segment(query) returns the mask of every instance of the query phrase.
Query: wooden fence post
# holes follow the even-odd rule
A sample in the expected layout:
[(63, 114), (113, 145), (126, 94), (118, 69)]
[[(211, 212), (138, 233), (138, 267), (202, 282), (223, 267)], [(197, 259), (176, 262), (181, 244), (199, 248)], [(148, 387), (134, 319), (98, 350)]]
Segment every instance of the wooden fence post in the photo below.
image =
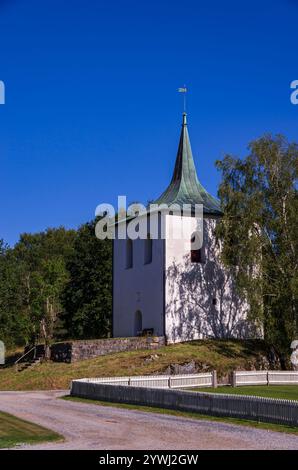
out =
[(232, 387), (236, 387), (237, 386), (236, 379), (236, 371), (233, 371), (231, 375), (231, 380), (232, 378), (231, 383)]
[(213, 388), (217, 388), (217, 372), (218, 371), (214, 370), (212, 372), (212, 386)]

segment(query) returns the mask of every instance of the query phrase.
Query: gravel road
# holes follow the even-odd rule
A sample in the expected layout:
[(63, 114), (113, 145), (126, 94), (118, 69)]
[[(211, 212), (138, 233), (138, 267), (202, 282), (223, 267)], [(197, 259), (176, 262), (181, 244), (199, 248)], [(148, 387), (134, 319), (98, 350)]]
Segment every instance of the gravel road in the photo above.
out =
[(64, 435), (66, 441), (60, 442), (18, 446), (18, 448), (27, 449), (137, 449), (145, 450), (154, 449), (160, 450), (199, 449), (298, 449), (298, 436), (230, 424), (170, 416), (111, 407), (104, 407), (94, 404), (62, 400), (58, 398), (69, 392), (37, 391), (35, 392), (0, 392), (0, 410), (5, 411), (44, 426)]

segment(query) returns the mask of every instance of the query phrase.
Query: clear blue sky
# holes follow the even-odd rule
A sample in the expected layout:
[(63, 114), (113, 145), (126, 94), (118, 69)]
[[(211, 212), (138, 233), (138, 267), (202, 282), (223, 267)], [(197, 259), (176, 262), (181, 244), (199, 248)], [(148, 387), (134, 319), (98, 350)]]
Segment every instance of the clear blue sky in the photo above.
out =
[(290, 0), (213, 1), (185, 0), (117, 0), (68, 0), (0, 0), (0, 79), (6, 84), (6, 104), (0, 106), (0, 161), (1, 175), (0, 198), (0, 236), (11, 244), (16, 242), (20, 233), (39, 231), (51, 226), (75, 227), (93, 217), (96, 205), (103, 202), (115, 203), (117, 195), (127, 194), (128, 201), (146, 201), (160, 195), (171, 178), (180, 130), (182, 99), (176, 90), (185, 83), (189, 86), (188, 103), (188, 122), (193, 151), (200, 180), (211, 193), (216, 194), (220, 177), (213, 164), (227, 152), (244, 156), (248, 142), (266, 132), (283, 133), (291, 140), (297, 140), (298, 108), (290, 103), (290, 82), (298, 77), (298, 1)]

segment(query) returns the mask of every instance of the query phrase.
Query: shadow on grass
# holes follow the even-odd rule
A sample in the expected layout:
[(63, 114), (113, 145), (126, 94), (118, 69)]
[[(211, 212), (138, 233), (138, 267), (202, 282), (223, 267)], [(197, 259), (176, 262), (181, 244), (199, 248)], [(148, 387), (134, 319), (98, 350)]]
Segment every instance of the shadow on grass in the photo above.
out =
[(31, 444), (45, 442), (60, 441), (65, 440), (63, 436), (51, 430), (38, 425), (32, 422), (27, 421), (5, 412), (0, 412), (0, 449), (12, 447), (22, 443)]
[(248, 356), (253, 357), (257, 357), (261, 354), (267, 356), (270, 349), (270, 345), (268, 345), (265, 341), (256, 339), (255, 340), (227, 339), (216, 339), (216, 341), (211, 339), (212, 340), (198, 340), (189, 342), (187, 346), (201, 348), (208, 346), (210, 350), (228, 358), (234, 359), (238, 359), (240, 357), (246, 360)]

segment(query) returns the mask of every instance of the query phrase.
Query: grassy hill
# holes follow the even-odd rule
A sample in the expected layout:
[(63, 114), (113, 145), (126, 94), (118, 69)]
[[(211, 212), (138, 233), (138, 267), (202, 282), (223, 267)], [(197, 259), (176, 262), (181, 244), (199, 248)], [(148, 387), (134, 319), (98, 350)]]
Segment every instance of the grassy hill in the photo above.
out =
[(201, 340), (164, 347), (155, 351), (144, 350), (112, 354), (71, 364), (50, 362), (41, 364), (32, 369), (16, 372), (13, 366), (0, 369), (0, 390), (26, 390), (67, 389), (72, 379), (86, 377), (159, 374), (168, 372), (182, 365), (191, 363), (199, 371), (217, 370), (219, 377), (225, 376), (233, 370), (238, 369), (248, 370), (268, 368), (268, 363), (267, 359), (270, 348), (262, 341), (218, 340)]

